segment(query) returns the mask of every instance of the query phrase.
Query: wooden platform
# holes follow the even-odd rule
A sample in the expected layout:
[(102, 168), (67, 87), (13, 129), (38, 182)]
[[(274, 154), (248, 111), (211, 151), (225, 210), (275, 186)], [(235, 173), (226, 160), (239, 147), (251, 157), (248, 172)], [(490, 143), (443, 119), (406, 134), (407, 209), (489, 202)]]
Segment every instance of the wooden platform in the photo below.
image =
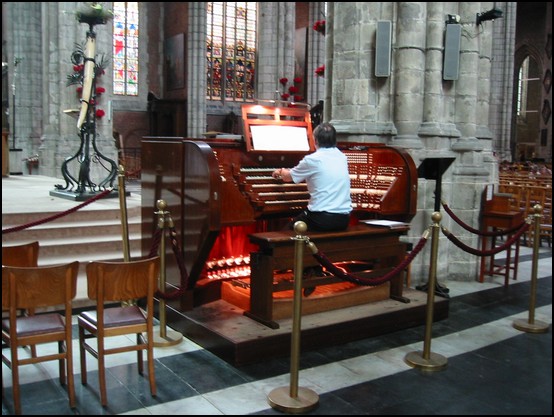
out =
[[(272, 329), (244, 315), (244, 310), (221, 299), (187, 311), (182, 312), (166, 306), (166, 325), (174, 329), (224, 360), (236, 366), (259, 362), (277, 356), (290, 357), (290, 338), (293, 322), (292, 317), (278, 320), (279, 329)], [(405, 303), (390, 299), (329, 311), (303, 315), (301, 319), (301, 347), (302, 351), (315, 349), (326, 346), (336, 345), (355, 340), (382, 335), (390, 332), (425, 324), (426, 316), (427, 293), (406, 288), (404, 294), (411, 302)], [(435, 297), (434, 320), (438, 321), (448, 317), (449, 298)]]

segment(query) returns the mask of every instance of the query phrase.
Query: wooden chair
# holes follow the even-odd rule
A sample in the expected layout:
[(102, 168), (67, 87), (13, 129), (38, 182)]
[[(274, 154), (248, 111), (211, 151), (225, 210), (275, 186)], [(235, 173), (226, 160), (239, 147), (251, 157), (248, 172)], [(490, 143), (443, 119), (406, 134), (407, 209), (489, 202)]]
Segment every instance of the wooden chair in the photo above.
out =
[(543, 208), (542, 219), (540, 225), (540, 235), (541, 243), (543, 238), (547, 240), (548, 246), (551, 247), (552, 243), (552, 186), (549, 187), (545, 187), (545, 200)]
[(522, 208), (522, 197), (523, 187), (513, 184), (500, 183), (498, 187), (499, 193), (504, 193), (512, 195), (509, 201), (510, 205), (510, 209), (518, 211)]
[[(28, 243), (15, 244), (6, 246), (2, 246), (2, 265), (21, 267), (34, 267), (38, 266), (39, 246), (39, 241), (33, 241)], [(31, 352), (33, 356), (36, 356), (36, 348), (31, 345)], [(32, 309), (24, 312), (24, 314), (31, 315), (34, 313)]]
[[(153, 321), (154, 317), (154, 295), (157, 289), (157, 285), (160, 268), (160, 257), (155, 257), (134, 261), (107, 262), (93, 261), (87, 265), (87, 289), (89, 298), (96, 301), (96, 310), (81, 313), (78, 318), (81, 372), (82, 385), (87, 383), (86, 359), (86, 351), (98, 360), (99, 386), (102, 406), (107, 406), (107, 400), (105, 374), (106, 362), (105, 356), (119, 353), (136, 351), (139, 374), (143, 375), (143, 350), (147, 351), (148, 371), (151, 395), (156, 396), (156, 388), (153, 351), (154, 347)], [(106, 347), (106, 338), (121, 335), (136, 334), (136, 344), (129, 344), (110, 348)], [(131, 299), (136, 300), (146, 299), (146, 311), (137, 305), (126, 304), (104, 305), (111, 302), (119, 303), (126, 302)], [(86, 342), (91, 338), (97, 338), (96, 348)]]
[(552, 247), (552, 212), (551, 208), (544, 207), (543, 211), (543, 215), (541, 216), (541, 220), (539, 228), (539, 245), (542, 246), (542, 241), (544, 238), (547, 242), (549, 247)]
[[(546, 191), (545, 187), (535, 186), (529, 186), (525, 188), (527, 192), (525, 201), (526, 207), (526, 211), (525, 216), (527, 217), (530, 215), (534, 214), (534, 206), (538, 204), (539, 205), (544, 208), (546, 200)], [(534, 228), (530, 227), (528, 231), (524, 237), (524, 242), (529, 246), (533, 246), (534, 232)]]
[[(10, 357), (6, 356), (2, 350), (2, 361), (12, 370), (12, 385), (14, 409), (16, 414), (21, 414), (19, 375), (19, 366), (57, 360), (59, 361), (59, 372), (61, 385), (67, 385), (70, 407), (75, 408), (75, 396), (72, 353), (72, 301), (76, 294), (77, 278), (79, 267), (79, 261), (64, 264), (30, 267), (15, 267), (2, 265), (2, 308), (8, 310), (8, 318), (2, 320), (2, 340), (10, 350)], [(26, 358), (20, 357), (20, 348), (26, 346), (34, 346), (52, 342), (58, 342), (58, 353), (37, 355)], [(63, 308), (63, 314), (59, 312), (48, 312), (27, 316), (18, 316), (17, 310), (42, 309), (49, 311), (53, 309)]]
[[(539, 241), (539, 246), (542, 246), (542, 241), (545, 240), (550, 248), (552, 245), (552, 188), (548, 187), (547, 189), (545, 186), (545, 197), (539, 222), (539, 233), (538, 237)], [(530, 229), (528, 233), (529, 241), (529, 245), (532, 245), (535, 239), (534, 234), (534, 224), (532, 224)]]
[(38, 266), (39, 246), (39, 242), (37, 241), (27, 243), (10, 245), (6, 246), (2, 245), (2, 265), (22, 267), (33, 267)]

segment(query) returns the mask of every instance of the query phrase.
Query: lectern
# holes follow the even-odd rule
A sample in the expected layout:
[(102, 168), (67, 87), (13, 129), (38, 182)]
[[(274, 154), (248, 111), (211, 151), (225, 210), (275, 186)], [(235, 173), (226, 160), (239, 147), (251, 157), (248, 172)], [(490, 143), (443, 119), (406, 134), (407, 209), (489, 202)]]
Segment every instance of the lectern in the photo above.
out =
[[(438, 157), (434, 158), (425, 158), (418, 168), (418, 178), (432, 179), (435, 180), (435, 189), (434, 193), (435, 195), (434, 212), (440, 212), (441, 203), (442, 181), (442, 176), (455, 159), (455, 157)], [(436, 282), (435, 287), (435, 294), (449, 299), (449, 289)], [(415, 287), (417, 290), (426, 291), (429, 283)]]

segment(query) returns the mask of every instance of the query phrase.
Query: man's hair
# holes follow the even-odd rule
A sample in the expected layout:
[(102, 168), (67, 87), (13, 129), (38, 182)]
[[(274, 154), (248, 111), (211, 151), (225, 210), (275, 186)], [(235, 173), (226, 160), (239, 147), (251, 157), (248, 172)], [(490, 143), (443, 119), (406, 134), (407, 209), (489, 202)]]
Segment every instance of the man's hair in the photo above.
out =
[(317, 145), (321, 148), (328, 148), (336, 146), (336, 130), (333, 125), (327, 122), (323, 122), (314, 129), (313, 135)]

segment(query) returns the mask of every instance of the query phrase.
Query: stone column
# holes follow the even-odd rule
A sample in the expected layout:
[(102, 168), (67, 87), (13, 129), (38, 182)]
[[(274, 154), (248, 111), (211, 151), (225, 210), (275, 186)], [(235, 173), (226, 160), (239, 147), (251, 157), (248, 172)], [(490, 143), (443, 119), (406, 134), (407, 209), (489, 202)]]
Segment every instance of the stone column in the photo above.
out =
[(395, 86), (395, 112), (394, 119), (398, 134), (393, 140), (394, 145), (415, 149), (423, 148), (423, 145), (417, 133), (423, 118), (423, 106), (425, 55), (426, 29), (426, 2), (399, 2), (398, 7), (398, 14), (396, 28), (396, 49), (395, 53), (396, 61)]
[(455, 118), (457, 126), (462, 134), (461, 138), (453, 144), (452, 149), (459, 152), (482, 150), (483, 147), (476, 137), (477, 117), (477, 104), (479, 69), (479, 37), (487, 35), (478, 35), (483, 28), (475, 24), (476, 15), (480, 12), (481, 4), (478, 2), (461, 2), (459, 10), (464, 23), (462, 29), (459, 78), (456, 83), (456, 105)]
[(484, 152), (478, 154), (476, 159), (482, 157), (482, 165), (491, 164), (491, 167), (486, 169), (487, 173), (496, 173), (498, 170), (498, 161), (494, 158), (492, 144), (493, 135), (489, 127), (490, 121), (490, 97), (491, 91), (492, 45), (493, 38), (492, 33), (492, 26), (493, 22), (484, 22), (482, 25), (483, 30), (481, 36), (479, 36), (479, 52), (477, 95), (476, 118), (476, 128), (475, 137), (479, 140), (480, 145)]
[(258, 62), (263, 64), (258, 65), (257, 72), (257, 83), (258, 99), (269, 100), (279, 99), (282, 92), (282, 87), (279, 83), (279, 79), (285, 77), (291, 81), (294, 77), (294, 64), (295, 6), (295, 2), (261, 2), (257, 4), (259, 8), (258, 31)]
[(325, 54), (326, 36), (315, 31), (312, 27), (315, 22), (319, 20), (327, 20), (323, 2), (311, 2), (309, 5), (309, 17), (308, 38), (307, 65), (307, 79), (305, 80), (307, 87), (307, 103), (313, 105), (317, 105), (319, 100), (324, 100), (325, 90), (325, 78), (316, 76), (314, 70), (325, 63)]
[[(3, 6), (3, 21), (7, 27), (2, 30), (10, 35), (4, 41), (7, 52), (10, 87), (9, 92), (9, 111), (10, 135), (9, 139), (10, 155), (10, 173), (17, 174), (27, 174), (28, 172), (23, 160), (32, 155), (33, 143), (39, 141), (39, 133), (41, 129), (41, 108), (42, 80), (40, 48), (42, 35), (40, 22), (41, 8), (41, 3), (6, 2)], [(17, 74), (14, 78), (14, 70)]]
[(202, 133), (206, 131), (207, 123), (206, 88), (207, 88), (206, 71), (206, 62), (207, 14), (206, 2), (200, 2), (196, 3), (189, 3), (189, 12), (187, 42), (188, 45), (187, 50), (188, 71), (187, 80), (187, 104), (188, 108), (187, 133), (189, 137), (201, 137)]
[(492, 26), (493, 22), (486, 22), (482, 24), (484, 28), (482, 35), (479, 38), (480, 47), (479, 48), (478, 74), (477, 95), (476, 118), (476, 137), (481, 140), (486, 139), (485, 149), (492, 152), (491, 145), (492, 134), (489, 128), (489, 110), (491, 86), (491, 72), (492, 50)]
[(352, 2), (335, 2), (328, 5), (328, 31), (326, 36), (327, 50), (325, 75), (326, 81), (325, 120), (330, 120), (335, 126), (340, 136), (339, 140), (378, 142), (385, 142), (397, 132), (392, 122), (391, 87), (391, 77), (377, 79), (374, 75), (375, 38), (378, 20), (393, 20), (394, 3)]
[(445, 30), (445, 15), (450, 14), (455, 14), (458, 10), (448, 3), (449, 8), (445, 9), (445, 3), (439, 2), (428, 3), (427, 12), (427, 24), (425, 70), (423, 113), (423, 122), (420, 127), (418, 134), (423, 136), (443, 138), (448, 137), (460, 137), (460, 133), (456, 128), (455, 124), (449, 121), (449, 115), (454, 112), (454, 104), (452, 88), (448, 88), (448, 84), (443, 85), (442, 75), (443, 71), (444, 42)]
[[(42, 65), (43, 87), (44, 94), (42, 98), (43, 128), (39, 150), (39, 174), (54, 177), (62, 177), (60, 166), (68, 155), (66, 153), (69, 148), (69, 143), (64, 143), (60, 131), (60, 121), (62, 117), (67, 118), (67, 122), (75, 120), (63, 114), (61, 105), (62, 91), (67, 88), (66, 81), (63, 77), (61, 62), (69, 62), (70, 56), (69, 51), (64, 52), (59, 48), (51, 49), (51, 45), (59, 45), (60, 41), (59, 18), (60, 11), (59, 9), (60, 3), (52, 2), (42, 3), (42, 26), (45, 38), (42, 47), (42, 56), (47, 57)], [(71, 67), (67, 64), (66, 72), (71, 72)], [(76, 139), (76, 129), (73, 129), (73, 135)], [(60, 151), (57, 146), (61, 145)]]
[(335, 9), (335, 2), (329, 2), (327, 8), (326, 28), (325, 59), (325, 77), (326, 79), (325, 88), (323, 121), (329, 122), (332, 118), (333, 110), (333, 73), (334, 51), (334, 43)]
[(497, 161), (505, 160), (512, 161), (514, 156), (511, 149), (512, 125), (512, 105), (514, 98), (513, 82), (514, 78), (515, 36), (517, 8), (517, 2), (504, 2), (496, 5), (504, 11), (503, 18), (495, 20), (491, 25), (494, 46), (491, 67), (491, 77), (493, 81), (493, 86), (490, 100), (489, 125), (493, 133), (493, 147), (497, 152)]

